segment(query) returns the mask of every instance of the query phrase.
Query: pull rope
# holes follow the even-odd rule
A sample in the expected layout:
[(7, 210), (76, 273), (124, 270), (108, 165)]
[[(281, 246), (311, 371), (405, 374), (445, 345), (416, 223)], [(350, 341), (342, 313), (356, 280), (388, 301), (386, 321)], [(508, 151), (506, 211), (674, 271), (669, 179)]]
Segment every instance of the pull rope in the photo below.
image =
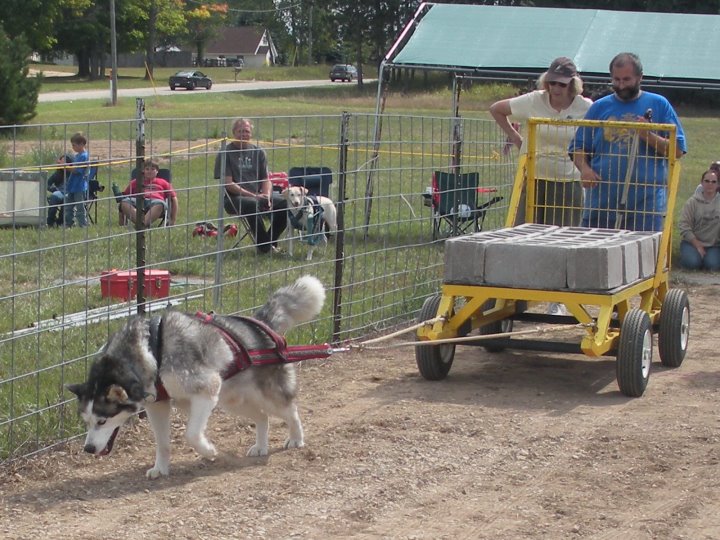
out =
[(404, 334), (414, 331), (426, 325), (446, 320), (445, 317), (436, 317), (390, 334), (371, 339), (360, 343), (347, 345), (350, 349), (367, 350), (378, 350), (389, 349), (412, 346), (433, 346), (437, 345), (487, 340), (515, 336), (534, 334), (544, 334), (572, 328), (583, 329), (594, 326), (592, 324), (574, 323), (570, 324), (558, 325), (551, 327), (536, 327), (532, 329), (518, 331), (469, 336), (431, 340), (403, 342), (380, 346), (371, 346), (371, 344), (383, 342), (398, 336)]

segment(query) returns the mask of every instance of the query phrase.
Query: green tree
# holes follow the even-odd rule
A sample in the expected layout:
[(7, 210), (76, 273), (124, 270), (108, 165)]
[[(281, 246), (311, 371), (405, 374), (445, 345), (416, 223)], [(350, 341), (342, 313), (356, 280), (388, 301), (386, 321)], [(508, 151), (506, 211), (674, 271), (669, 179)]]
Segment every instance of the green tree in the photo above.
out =
[(0, 89), (0, 125), (22, 124), (35, 117), (40, 81), (37, 77), (28, 77), (29, 69), (28, 60), (31, 50), (24, 37), (20, 36), (11, 39), (0, 27)]
[(177, 45), (182, 39), (186, 32), (186, 24), (184, 12), (185, 4), (182, 0), (123, 0), (118, 15), (118, 35), (119, 33), (118, 48), (124, 52), (144, 52), (147, 67), (146, 79), (151, 79), (155, 65), (155, 51), (159, 46)]
[(189, 4), (190, 9), (186, 11), (185, 15), (187, 23), (187, 41), (196, 47), (198, 65), (202, 65), (205, 49), (207, 42), (216, 36), (219, 28), (226, 22), (228, 10), (227, 4)]
[(6, 35), (13, 39), (22, 36), (33, 51), (42, 52), (50, 52), (56, 43), (55, 24), (61, 17), (61, 10), (66, 6), (72, 4), (77, 0), (3, 0), (0, 12), (0, 28), (4, 28)]
[(56, 24), (57, 48), (64, 51), (75, 55), (78, 63), (78, 76), (93, 79), (104, 78), (105, 62), (105, 56), (109, 51), (110, 29), (108, 0), (86, 0), (76, 2), (62, 10), (62, 20)]

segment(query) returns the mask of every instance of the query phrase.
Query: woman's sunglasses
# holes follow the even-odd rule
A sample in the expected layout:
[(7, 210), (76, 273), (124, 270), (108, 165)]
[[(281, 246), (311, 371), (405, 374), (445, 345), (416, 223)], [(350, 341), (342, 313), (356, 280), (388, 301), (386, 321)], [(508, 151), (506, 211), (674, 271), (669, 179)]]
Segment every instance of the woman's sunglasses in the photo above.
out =
[(568, 85), (568, 83), (564, 83), (556, 81), (550, 81), (547, 83), (551, 86), (558, 86), (562, 88), (566, 88)]

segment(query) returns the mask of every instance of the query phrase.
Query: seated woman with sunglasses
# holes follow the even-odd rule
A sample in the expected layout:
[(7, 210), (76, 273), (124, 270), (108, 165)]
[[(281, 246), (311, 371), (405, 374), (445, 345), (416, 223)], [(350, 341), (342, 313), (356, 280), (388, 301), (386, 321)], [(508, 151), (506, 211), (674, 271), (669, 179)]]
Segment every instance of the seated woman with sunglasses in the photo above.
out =
[(680, 266), (689, 269), (720, 270), (720, 194), (717, 193), (718, 177), (714, 171), (709, 170), (703, 173), (701, 184), (690, 199), (684, 205), (679, 223), (679, 227), (681, 235), (680, 250)]
[[(571, 128), (551, 126), (542, 126), (537, 133), (536, 180), (536, 197), (535, 222), (563, 226), (578, 226), (582, 215), (582, 188), (580, 184), (580, 174), (569, 157), (567, 149), (575, 130)], [(498, 125), (507, 135), (509, 140), (523, 152), (527, 152), (526, 143), (510, 119), (525, 121), (532, 117), (559, 119), (583, 119), (592, 102), (582, 96), (583, 86), (574, 63), (568, 57), (559, 57), (553, 61), (546, 72), (541, 75), (537, 82), (538, 90), (516, 97), (495, 102), (490, 108), (490, 113)], [(523, 223), (525, 202), (523, 196), (516, 223)]]

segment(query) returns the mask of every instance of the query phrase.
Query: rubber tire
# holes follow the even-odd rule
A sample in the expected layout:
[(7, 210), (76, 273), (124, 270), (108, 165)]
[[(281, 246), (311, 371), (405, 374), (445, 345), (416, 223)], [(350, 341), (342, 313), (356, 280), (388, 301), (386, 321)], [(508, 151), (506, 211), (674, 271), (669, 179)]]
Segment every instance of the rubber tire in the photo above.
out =
[[(511, 332), (513, 328), (513, 319), (504, 319), (506, 320), (497, 321), (481, 327), (479, 329), (479, 335), (488, 335), (502, 333)], [(501, 344), (499, 345), (488, 345), (483, 347), (487, 352), (494, 353), (498, 353), (503, 351), (507, 348)], [(483, 311), (494, 307), (496, 301), (492, 299), (486, 302), (483, 307)], [(504, 341), (510, 338), (500, 338)]]
[[(415, 353), (418, 369), (423, 378), (435, 381), (444, 379), (448, 375), (454, 359), (455, 349), (455, 344), (443, 344), (443, 345), (415, 347)], [(422, 322), (436, 317), (438, 308), (442, 297), (441, 295), (434, 295), (426, 299), (418, 315), (417, 321)]]
[(629, 397), (638, 397), (642, 396), (648, 384), (652, 362), (652, 327), (650, 319), (646, 312), (636, 308), (630, 310), (624, 318), (620, 331), (619, 344), (617, 352), (616, 373), (617, 380), (621, 393)]
[(206, 88), (208, 90), (210, 90), (212, 86), (212, 83), (210, 82), (208, 82)]
[(690, 322), (690, 311), (687, 293), (680, 289), (670, 289), (667, 293), (663, 302), (660, 315), (659, 325), (658, 348), (662, 365), (668, 367), (679, 367), (682, 363), (686, 353), (689, 340)]
[(188, 84), (187, 89), (188, 90), (190, 91), (195, 90), (195, 84), (192, 82)]
[(176, 86), (172, 85), (170, 85), (170, 89), (171, 91), (175, 91), (176, 90)]

